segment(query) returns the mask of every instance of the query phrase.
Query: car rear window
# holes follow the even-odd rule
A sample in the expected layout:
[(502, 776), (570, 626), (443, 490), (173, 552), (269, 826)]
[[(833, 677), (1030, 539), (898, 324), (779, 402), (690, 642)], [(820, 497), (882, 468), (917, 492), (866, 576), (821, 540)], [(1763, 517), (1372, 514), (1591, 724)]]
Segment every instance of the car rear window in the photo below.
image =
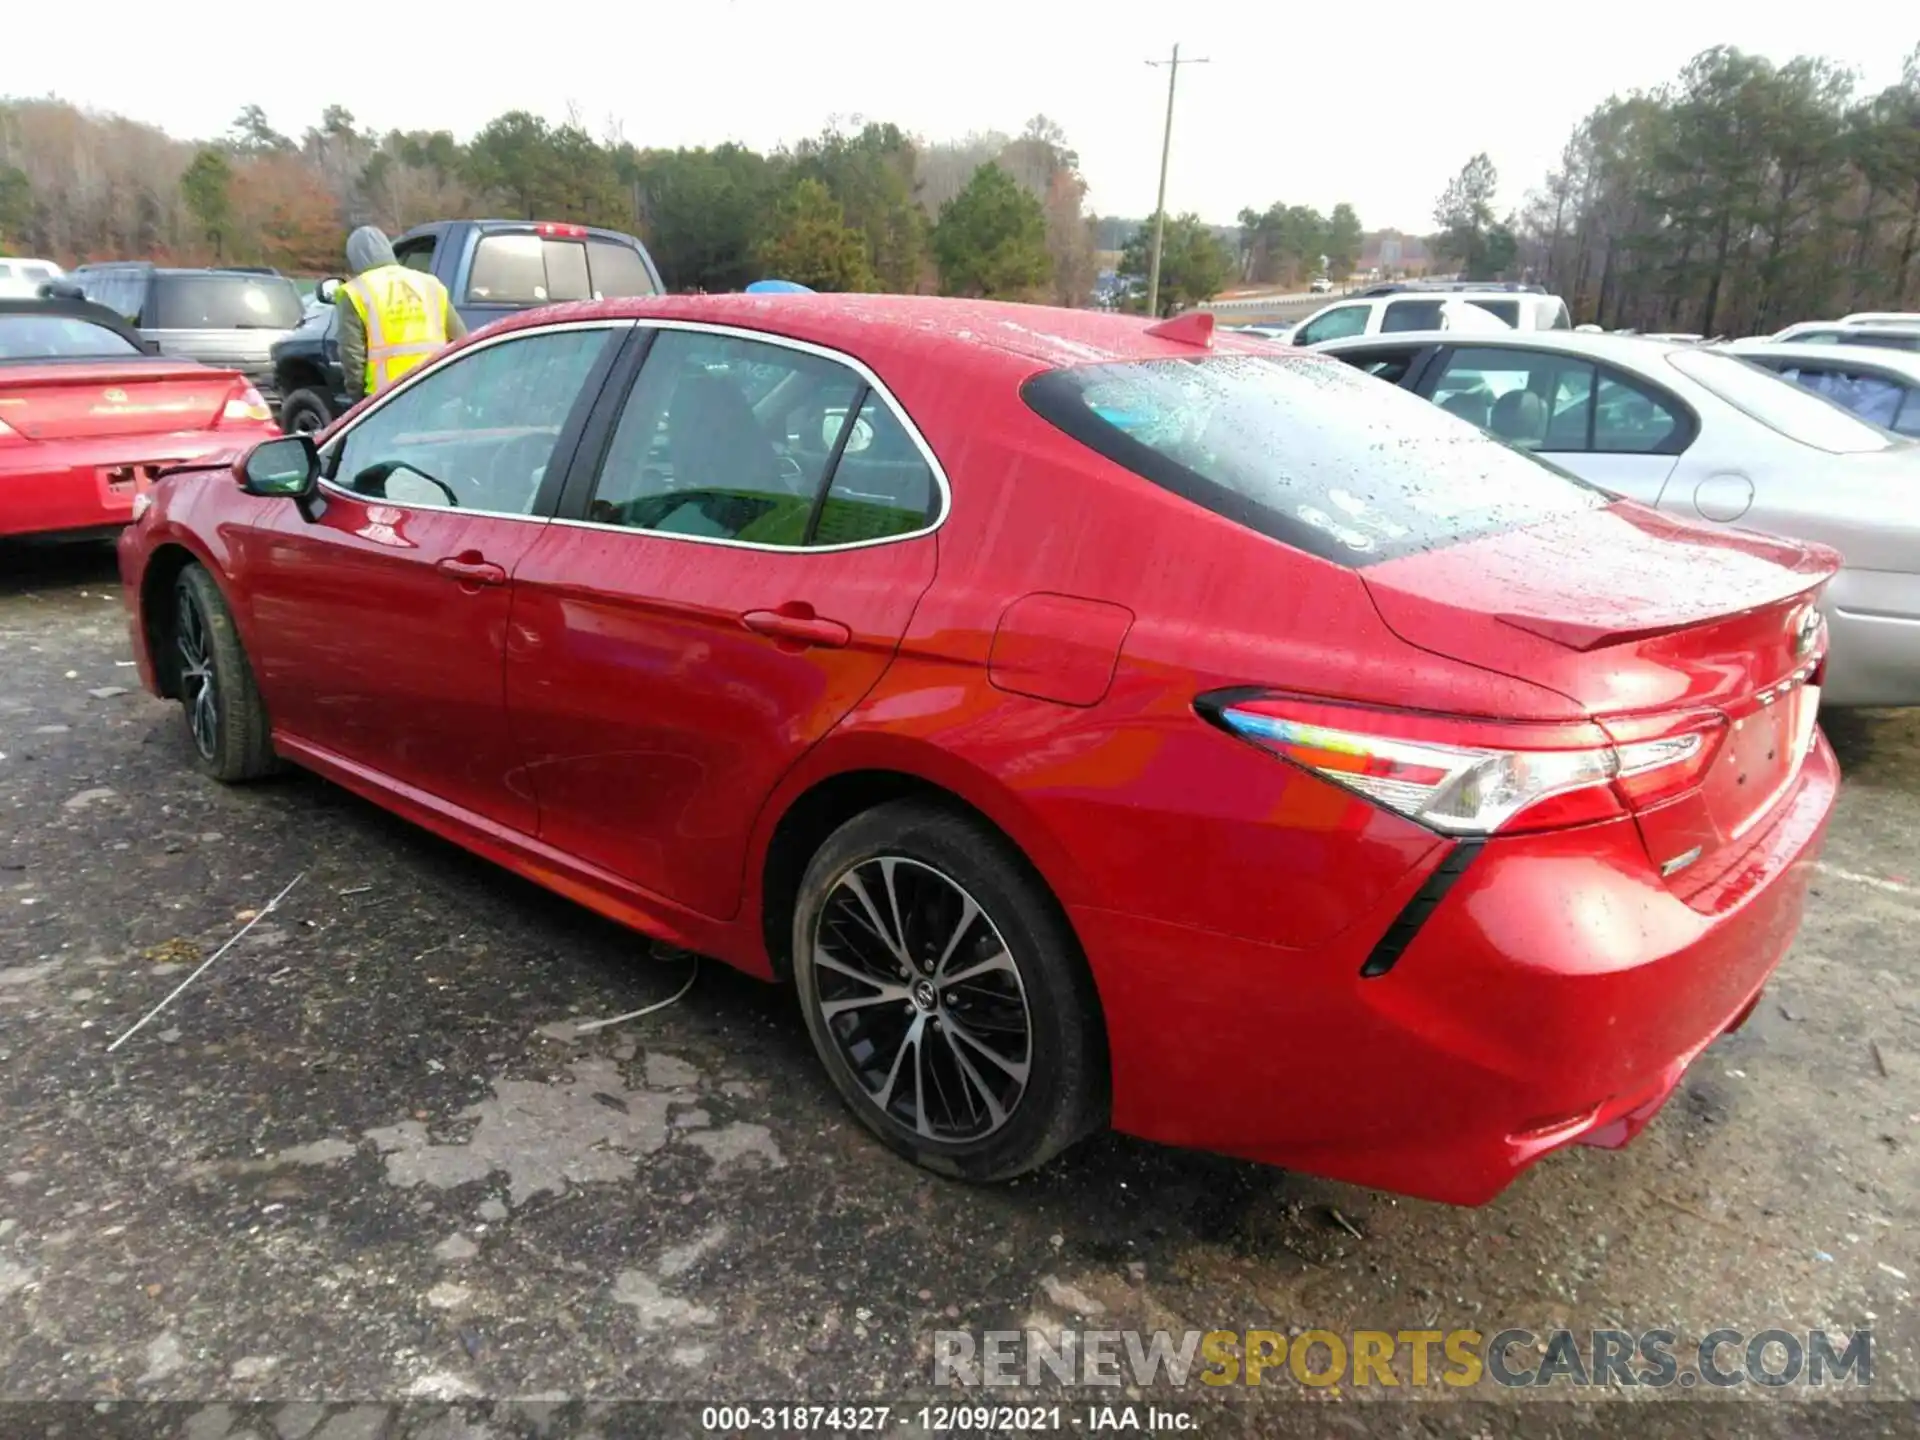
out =
[(1261, 534), (1337, 563), (1356, 567), (1610, 503), (1601, 491), (1335, 359), (1225, 355), (1192, 360), (1156, 360), (1076, 367), (1043, 373), (1024, 384), (1022, 395), (1035, 412), (1078, 441), (1149, 481)]
[(1519, 328), (1520, 314), (1519, 302), (1514, 300), (1495, 300), (1472, 298), (1469, 303), (1497, 317), (1513, 328)]
[(119, 357), (142, 352), (123, 336), (103, 326), (72, 316), (50, 315), (0, 314), (0, 361)]
[(500, 233), (484, 236), (476, 247), (468, 283), (467, 300), (474, 303), (534, 306), (578, 300), (652, 294), (655, 288), (636, 249), (606, 239), (551, 239), (528, 233)]
[(269, 329), (290, 330), (300, 326), (304, 310), (296, 287), (286, 278), (245, 275), (159, 275), (155, 276), (151, 313), (143, 317), (143, 324), (152, 329), (197, 330)]
[(1666, 362), (1730, 405), (1791, 440), (1828, 453), (1840, 454), (1879, 451), (1896, 443), (1892, 438), (1832, 403), (1759, 366), (1733, 356), (1686, 348), (1668, 354)]

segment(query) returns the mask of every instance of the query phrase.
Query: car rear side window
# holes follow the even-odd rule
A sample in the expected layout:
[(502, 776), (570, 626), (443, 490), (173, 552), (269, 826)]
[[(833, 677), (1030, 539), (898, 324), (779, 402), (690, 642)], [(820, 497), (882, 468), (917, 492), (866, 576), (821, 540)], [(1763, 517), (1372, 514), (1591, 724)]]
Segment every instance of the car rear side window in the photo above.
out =
[(296, 287), (284, 278), (229, 274), (163, 274), (155, 276), (152, 313), (142, 319), (149, 328), (179, 330), (296, 329), (303, 319), (303, 308)]
[(1520, 307), (1518, 301), (1471, 298), (1469, 303), (1495, 316), (1514, 328), (1520, 328)]
[(826, 357), (761, 341), (665, 329), (656, 336), (621, 413), (587, 511), (589, 521), (680, 537), (784, 548), (805, 546), (847, 414), (859, 405), (866, 386), (855, 372)]
[[(930, 466), (894, 412), (877, 396), (869, 394), (857, 414), (854, 430), (843, 448), (817, 519), (813, 544), (840, 545), (884, 539), (922, 529), (938, 516), (938, 497)], [(821, 437), (828, 445), (838, 440), (845, 411), (823, 415)]]
[(1401, 300), (1389, 303), (1385, 308), (1380, 329), (1385, 332), (1426, 331), (1440, 328), (1443, 311), (1442, 301), (1436, 300)]
[(1448, 417), (1422, 399), (1383, 384), (1345, 364), (1317, 358), (1222, 355), (1202, 359), (1143, 361), (1052, 370), (1028, 380), (1021, 393), (1031, 408), (1062, 431), (1139, 476), (1248, 528), (1336, 563), (1359, 566), (1605, 505), (1608, 498), (1591, 486)]

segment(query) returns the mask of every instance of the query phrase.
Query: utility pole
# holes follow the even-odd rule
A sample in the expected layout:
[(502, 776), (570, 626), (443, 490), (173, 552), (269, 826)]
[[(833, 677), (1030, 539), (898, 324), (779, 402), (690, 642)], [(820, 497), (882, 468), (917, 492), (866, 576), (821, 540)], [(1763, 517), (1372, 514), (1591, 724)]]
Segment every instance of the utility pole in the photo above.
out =
[(1150, 67), (1169, 67), (1169, 81), (1167, 105), (1151, 253), (1147, 309), (1150, 316), (1157, 318), (1159, 281), (1163, 246), (1165, 194), (1177, 74), (1181, 64), (1198, 64), (1211, 63), (1207, 58), (1182, 60), (1178, 43), (1172, 47), (1171, 58), (1166, 61), (1146, 61)]

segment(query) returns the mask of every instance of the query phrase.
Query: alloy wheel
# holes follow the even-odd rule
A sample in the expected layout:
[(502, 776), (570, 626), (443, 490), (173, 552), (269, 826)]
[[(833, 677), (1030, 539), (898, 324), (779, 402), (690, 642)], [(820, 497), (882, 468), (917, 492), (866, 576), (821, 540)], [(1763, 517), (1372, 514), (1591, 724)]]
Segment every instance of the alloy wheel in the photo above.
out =
[(874, 1105), (920, 1137), (948, 1143), (976, 1142), (1005, 1126), (1026, 1091), (1032, 1060), (1032, 1019), (1020, 974), (999, 929), (963, 887), (934, 867), (906, 857), (883, 855), (855, 864), (834, 880), (815, 924), (811, 956), (818, 1013), (840, 1056)]
[(217, 682), (208, 625), (199, 603), (183, 589), (178, 596), (176, 641), (180, 662), (179, 683), (190, 730), (197, 749), (203, 758), (212, 761), (215, 757), (218, 741)]

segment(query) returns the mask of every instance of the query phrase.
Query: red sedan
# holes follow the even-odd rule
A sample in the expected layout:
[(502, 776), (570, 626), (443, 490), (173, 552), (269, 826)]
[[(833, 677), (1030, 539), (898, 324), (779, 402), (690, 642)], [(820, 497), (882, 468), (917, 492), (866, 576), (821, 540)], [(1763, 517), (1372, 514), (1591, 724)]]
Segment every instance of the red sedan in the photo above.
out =
[(0, 300), (0, 537), (56, 533), (81, 536), (111, 532), (126, 524), (156, 475), (173, 465), (239, 453), (278, 429), (261, 397), (242, 375), (152, 354), (136, 331), (103, 307), (73, 300)]
[(1815, 603), (1837, 557), (1786, 541), (1693, 529), (1596, 490), (1334, 360), (1220, 337), (1198, 316), (1154, 327), (1113, 315), (905, 297), (800, 295), (625, 300), (544, 310), (488, 328), (326, 433), (267, 442), (236, 468), (169, 479), (120, 549), (144, 680), (183, 705), (199, 767), (234, 782), (291, 760), (637, 929), (794, 987), (821, 1059), (850, 1106), (888, 1144), (935, 1170), (988, 1180), (1029, 1169), (1100, 1125), (1435, 1198), (1483, 1202), (1539, 1155), (1574, 1140), (1617, 1146), (1645, 1124), (1701, 1049), (1744, 1018), (1793, 937), (1838, 775), (1814, 722), (1825, 640)]

